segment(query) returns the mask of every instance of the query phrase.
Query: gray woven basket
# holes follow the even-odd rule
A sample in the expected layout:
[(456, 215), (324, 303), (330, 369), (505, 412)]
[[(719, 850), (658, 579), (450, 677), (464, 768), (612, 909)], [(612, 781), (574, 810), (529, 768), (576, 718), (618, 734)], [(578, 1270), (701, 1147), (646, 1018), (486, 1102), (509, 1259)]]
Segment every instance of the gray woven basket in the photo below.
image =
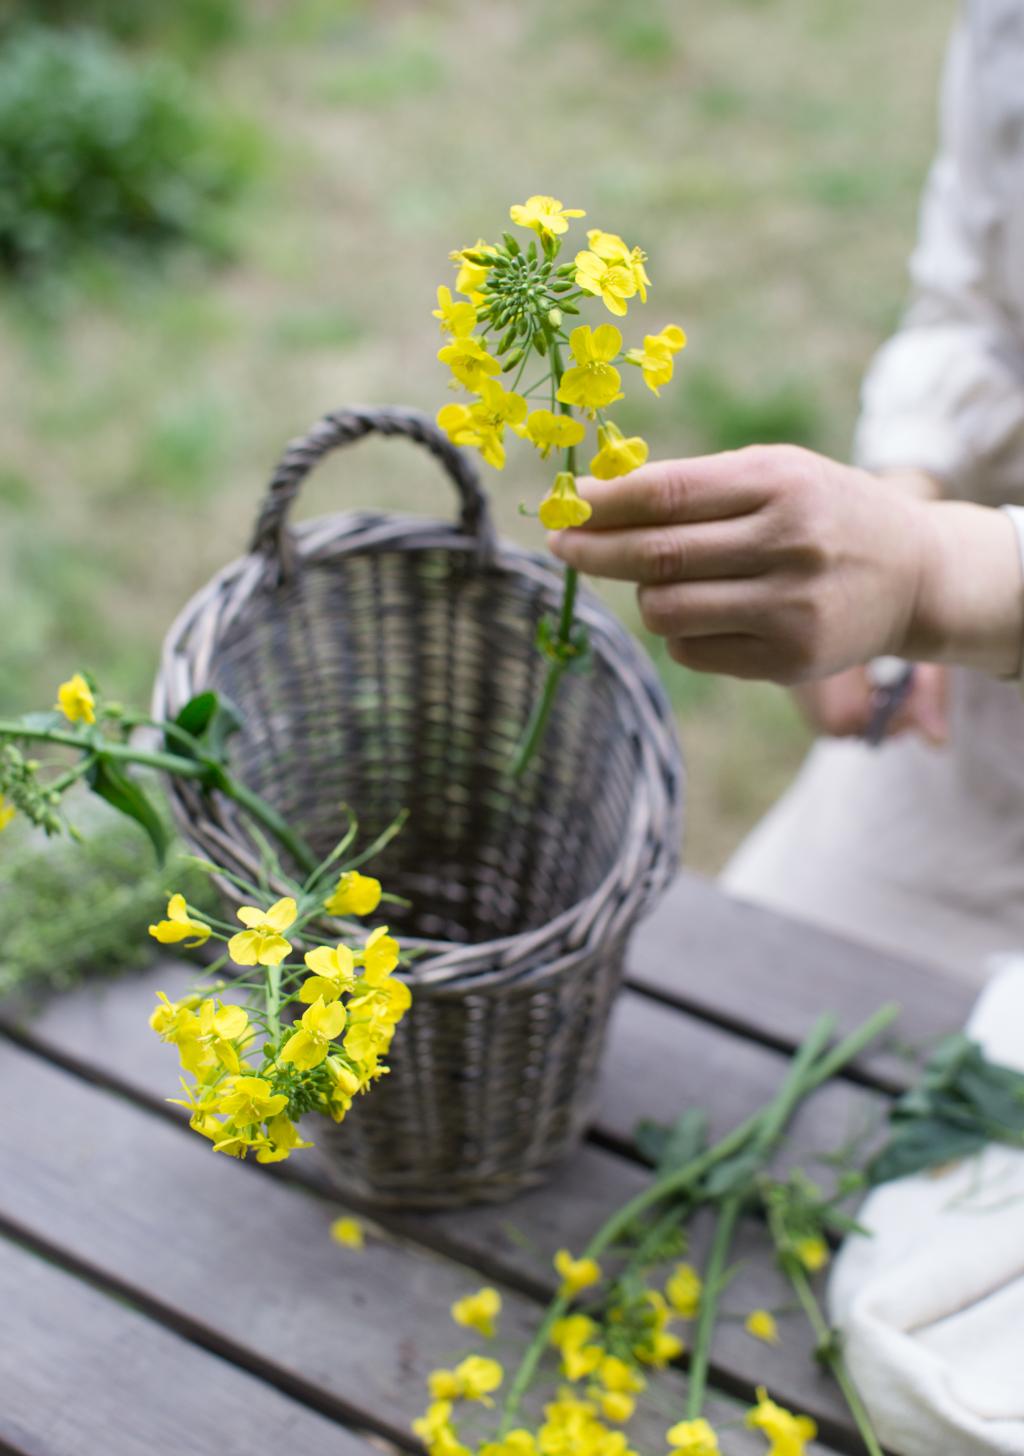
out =
[[(592, 670), (564, 677), (540, 750), (519, 782), (507, 770), (542, 683), (544, 666), (534, 644), (538, 621), (559, 604), (562, 572), (550, 558), (496, 541), (474, 466), (422, 414), (398, 408), (352, 409), (330, 414), (287, 449), (260, 511), (250, 553), (226, 567), (189, 603), (167, 635), (154, 701), (157, 716), (173, 715), (195, 693), (211, 687), (231, 697), (246, 721), (232, 743), (233, 770), (278, 808), (320, 854), (338, 838), (342, 805), (353, 808), (366, 843), (406, 808), (407, 826), (372, 866), (389, 890), (411, 900), (411, 909), (388, 915), (391, 926), (420, 955), (406, 976), (415, 996), (388, 1056), (391, 1072), (340, 1126), (318, 1128), (316, 1140), (347, 1190), (369, 1201), (433, 1207), (505, 1197), (537, 1181), (580, 1137), (630, 928), (675, 872), (681, 830), (682, 764), (668, 704), (646, 655), (597, 598), (582, 591), (577, 609), (592, 642)], [(395, 515), (345, 513), (289, 527), (287, 515), (307, 472), (327, 452), (374, 432), (407, 437), (431, 450), (458, 489), (459, 525)], [(259, 872), (259, 855), (231, 801), (175, 781), (170, 798), (179, 827), (198, 852), (251, 879)], [(222, 891), (237, 906), (240, 897), (225, 880)]]

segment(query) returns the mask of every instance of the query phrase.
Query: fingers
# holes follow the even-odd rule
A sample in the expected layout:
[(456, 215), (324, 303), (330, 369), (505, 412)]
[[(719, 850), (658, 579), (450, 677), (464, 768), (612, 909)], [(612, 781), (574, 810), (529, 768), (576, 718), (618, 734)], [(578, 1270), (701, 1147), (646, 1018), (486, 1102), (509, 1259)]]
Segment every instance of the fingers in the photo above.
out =
[(756, 633), (762, 617), (763, 609), (755, 592), (748, 583), (741, 581), (707, 581), (638, 587), (638, 600), (643, 623), (651, 633), (671, 639), (685, 640), (722, 635)]
[(551, 534), (551, 551), (567, 564), (590, 575), (651, 585), (680, 581), (753, 576), (765, 570), (765, 551), (757, 533), (755, 516), (743, 516), (725, 521), (704, 522), (685, 526), (672, 525), (602, 530), (583, 529)]
[(668, 640), (668, 652), (675, 662), (694, 671), (747, 679), (775, 679), (785, 681), (784, 675), (773, 672), (770, 656), (766, 655), (764, 640), (751, 635), (738, 633), (704, 638), (677, 638)]
[(698, 458), (652, 462), (627, 475), (607, 482), (588, 478), (579, 482), (580, 493), (590, 502), (593, 513), (585, 530), (608, 530), (720, 519), (752, 512), (766, 499), (767, 486), (757, 465), (759, 452), (741, 450)]

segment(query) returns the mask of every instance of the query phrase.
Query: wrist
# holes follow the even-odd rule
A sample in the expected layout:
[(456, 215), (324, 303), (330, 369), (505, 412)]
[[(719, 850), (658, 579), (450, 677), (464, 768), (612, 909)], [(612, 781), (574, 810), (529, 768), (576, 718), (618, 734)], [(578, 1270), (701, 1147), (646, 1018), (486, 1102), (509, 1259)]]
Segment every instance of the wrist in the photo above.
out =
[(911, 497), (925, 501), (937, 501), (943, 498), (944, 492), (943, 484), (937, 477), (922, 469), (916, 468), (902, 468), (898, 469), (885, 469), (878, 472), (879, 478), (903, 491)]
[(919, 532), (914, 605), (899, 654), (914, 659), (953, 663), (1001, 677), (1018, 675), (1024, 626), (1024, 582), (1016, 533), (1009, 516), (998, 510), (961, 502), (922, 503), (915, 513)]

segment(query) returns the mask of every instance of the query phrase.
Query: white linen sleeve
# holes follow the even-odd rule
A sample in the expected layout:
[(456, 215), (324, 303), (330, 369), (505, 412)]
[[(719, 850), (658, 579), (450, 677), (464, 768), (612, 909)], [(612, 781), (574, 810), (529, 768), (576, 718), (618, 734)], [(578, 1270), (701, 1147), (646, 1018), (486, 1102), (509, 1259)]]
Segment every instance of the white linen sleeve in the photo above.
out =
[(873, 470), (919, 467), (943, 479), (947, 494), (997, 503), (1006, 499), (1024, 499), (1024, 334), (1012, 270), (1024, 261), (1010, 257), (1009, 239), (1020, 223), (1009, 215), (1024, 205), (1016, 194), (1024, 171), (1024, 153), (1018, 129), (1007, 124), (1020, 108), (1019, 85), (991, 37), (972, 23), (973, 7), (967, 4), (952, 38), (944, 75), (940, 150), (929, 175), (922, 204), (918, 242), (911, 259), (912, 300), (900, 329), (878, 352), (865, 378), (854, 450), (858, 463)]

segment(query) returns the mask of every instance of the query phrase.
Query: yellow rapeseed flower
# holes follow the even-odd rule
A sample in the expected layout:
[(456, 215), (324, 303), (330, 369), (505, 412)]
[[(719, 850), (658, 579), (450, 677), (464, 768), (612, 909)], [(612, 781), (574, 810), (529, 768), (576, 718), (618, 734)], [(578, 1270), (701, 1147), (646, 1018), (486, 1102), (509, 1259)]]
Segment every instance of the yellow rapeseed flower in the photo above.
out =
[(179, 893), (170, 896), (166, 912), (167, 918), (148, 927), (148, 933), (161, 944), (172, 944), (184, 942), (190, 947), (201, 945), (208, 939), (211, 933), (210, 926), (189, 916), (187, 905), (184, 896)]
[(598, 427), (599, 450), (590, 463), (591, 473), (598, 479), (609, 480), (629, 473), (641, 466), (648, 459), (649, 449), (647, 442), (640, 437), (625, 438), (615, 424), (610, 421)]
[(327, 1057), (331, 1041), (340, 1034), (346, 1023), (346, 1010), (338, 1000), (326, 1005), (322, 999), (318, 999), (302, 1016), (300, 1024), (301, 1029), (292, 1034), (281, 1050), (280, 1060), (291, 1063), (301, 1071), (309, 1070), (321, 1064)]
[(311, 1004), (321, 998), (326, 1004), (335, 1001), (344, 993), (351, 990), (355, 984), (355, 959), (353, 951), (346, 944), (338, 943), (335, 947), (319, 946), (305, 953), (304, 962), (314, 974), (304, 981), (299, 990), (299, 999), (306, 1004)]
[(570, 219), (585, 217), (585, 211), (577, 209), (565, 209), (559, 199), (545, 195), (533, 195), (524, 203), (510, 206), (510, 219), (516, 225), (532, 229), (542, 236), (547, 235), (552, 236), (561, 235), (568, 231)]
[(478, 392), (488, 377), (498, 373), (501, 367), (499, 361), (489, 354), (480, 342), (474, 337), (467, 336), (454, 339), (438, 351), (437, 358), (448, 365), (455, 379), (471, 392)]
[(451, 1315), (456, 1324), (476, 1331), (489, 1339), (495, 1335), (495, 1322), (500, 1313), (502, 1301), (499, 1292), (494, 1288), (487, 1286), (474, 1293), (454, 1302), (451, 1307)]
[(459, 337), (469, 335), (474, 329), (477, 320), (475, 306), (470, 302), (455, 300), (450, 289), (443, 284), (437, 287), (438, 308), (433, 311), (433, 316), (440, 320), (441, 332)]
[(720, 1448), (715, 1430), (705, 1418), (679, 1422), (666, 1433), (666, 1438), (672, 1449), (672, 1456), (720, 1456)]
[(333, 916), (355, 915), (360, 917), (372, 914), (379, 906), (382, 896), (382, 887), (379, 880), (355, 871), (341, 873), (332, 894), (324, 901), (324, 908)]
[(585, 425), (568, 414), (556, 413), (540, 407), (530, 413), (521, 432), (537, 447), (543, 459), (547, 457), (553, 448), (568, 448), (580, 443), (585, 436)]
[(693, 1319), (698, 1312), (702, 1290), (702, 1281), (693, 1266), (686, 1263), (678, 1264), (666, 1284), (665, 1291), (668, 1301), (672, 1308), (682, 1319)]
[(286, 1107), (289, 1098), (283, 1093), (274, 1093), (271, 1084), (263, 1077), (247, 1075), (235, 1075), (228, 1078), (227, 1090), (218, 1096), (215, 1107), (238, 1126), (247, 1126), (262, 1122), (277, 1115)]
[(283, 897), (265, 910), (252, 906), (241, 906), (236, 913), (237, 917), (247, 929), (229, 938), (227, 949), (231, 959), (241, 966), (257, 965), (278, 966), (284, 959), (292, 947), (281, 933), (293, 923), (297, 914), (297, 903), (292, 897)]
[(454, 251), (449, 254), (451, 261), (461, 264), (455, 283), (455, 291), (468, 296), (474, 306), (480, 301), (482, 296), (479, 292), (486, 280), (489, 272), (489, 266), (476, 263), (467, 258), (467, 253), (483, 255), (494, 255), (497, 249), (479, 237), (475, 244), (468, 248)]
[(479, 1448), (479, 1456), (537, 1456), (538, 1449), (535, 1436), (526, 1429), (518, 1428), (510, 1431), (498, 1442), (486, 1443)]
[(686, 336), (683, 330), (675, 325), (667, 325), (657, 334), (645, 336), (643, 349), (630, 349), (626, 356), (628, 361), (639, 366), (643, 373), (644, 381), (655, 395), (659, 395), (660, 387), (672, 379), (674, 368), (674, 355), (686, 347)]
[(745, 1318), (744, 1327), (746, 1332), (756, 1339), (769, 1344), (779, 1344), (779, 1333), (777, 1323), (771, 1312), (763, 1309), (755, 1309)]
[(348, 1216), (343, 1216), (334, 1220), (330, 1226), (330, 1237), (336, 1242), (346, 1247), (357, 1250), (363, 1249), (365, 1241), (365, 1233), (363, 1225), (358, 1219)]
[(452, 1370), (437, 1370), (428, 1375), (428, 1384), (433, 1400), (451, 1400), (458, 1399), (477, 1400), (487, 1405), (493, 1405), (490, 1395), (499, 1388), (504, 1377), (504, 1372), (500, 1362), (487, 1357), (473, 1355), (468, 1357)]
[(597, 1399), (602, 1416), (608, 1421), (623, 1424), (631, 1419), (636, 1407), (636, 1398), (629, 1393), (617, 1391), (598, 1392)]
[(758, 1404), (747, 1412), (745, 1423), (748, 1427), (761, 1430), (771, 1443), (766, 1456), (803, 1456), (806, 1442), (814, 1439), (818, 1431), (814, 1420), (804, 1415), (795, 1416), (769, 1399), (765, 1387), (757, 1387)]
[(601, 1269), (597, 1261), (589, 1257), (575, 1259), (567, 1249), (560, 1249), (554, 1256), (553, 1263), (556, 1271), (561, 1277), (560, 1293), (564, 1296), (571, 1297), (600, 1282), (602, 1275)]
[(569, 472), (563, 472), (557, 474), (550, 490), (540, 505), (538, 513), (541, 524), (548, 530), (559, 530), (584, 524), (592, 515), (592, 506), (578, 494), (574, 476)]
[(503, 469), (505, 462), (504, 431), (507, 424), (517, 429), (526, 415), (528, 406), (525, 399), (513, 391), (506, 391), (497, 380), (487, 379), (479, 387), (479, 399), (472, 405), (450, 404), (441, 408), (435, 419), (454, 444), (478, 447), (486, 462), (497, 469)]
[(799, 1260), (808, 1271), (812, 1273), (819, 1271), (829, 1262), (830, 1252), (827, 1244), (823, 1238), (817, 1235), (811, 1235), (795, 1239), (793, 1246), (793, 1250)]
[(312, 1143), (301, 1139), (295, 1126), (285, 1113), (281, 1112), (268, 1120), (266, 1126), (268, 1145), (259, 1149), (257, 1153), (257, 1161), (264, 1164), (286, 1160), (292, 1151), (312, 1147)]
[(14, 818), (17, 812), (14, 806), (8, 802), (3, 794), (0, 794), (0, 831), (6, 828)]
[(627, 312), (627, 301), (637, 293), (637, 283), (632, 269), (621, 262), (606, 260), (588, 249), (577, 253), (575, 260), (576, 267), (575, 278), (576, 285), (585, 292), (600, 297), (610, 312), (619, 317), (625, 316)]
[(83, 722), (90, 724), (95, 723), (95, 700), (92, 692), (84, 677), (78, 672), (61, 684), (58, 689), (56, 706), (72, 723)]
[(366, 941), (362, 951), (356, 955), (357, 963), (361, 965), (363, 979), (378, 989), (399, 964), (400, 948), (397, 940), (390, 936), (387, 926), (381, 926), (374, 930)]
[(614, 325), (604, 324), (593, 330), (587, 325), (577, 326), (570, 335), (570, 349), (577, 363), (565, 371), (556, 396), (560, 402), (579, 406), (593, 413), (597, 409), (606, 407), (622, 397), (620, 390), (621, 377), (610, 361), (620, 353), (622, 342), (621, 332)]

